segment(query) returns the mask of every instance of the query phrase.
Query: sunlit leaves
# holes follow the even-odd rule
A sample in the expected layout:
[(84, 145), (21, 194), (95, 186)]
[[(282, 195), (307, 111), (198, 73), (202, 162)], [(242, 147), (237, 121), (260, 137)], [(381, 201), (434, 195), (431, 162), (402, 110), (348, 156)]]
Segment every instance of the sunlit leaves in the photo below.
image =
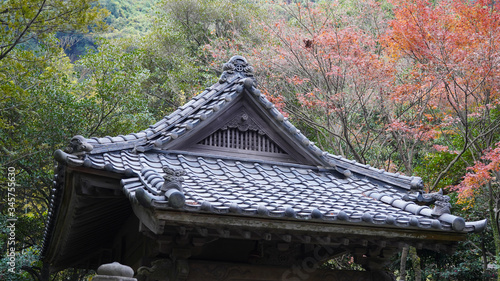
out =
[(33, 39), (39, 41), (43, 41), (52, 34), (59, 31), (73, 31), (88, 32), (88, 28), (96, 29), (100, 29), (104, 28), (103, 21), (108, 12), (96, 6), (94, 0), (44, 0), (40, 1), (34, 0), (18, 0), (14, 1), (0, 1), (0, 60), (6, 58), (9, 53), (18, 45)]
[(143, 52), (138, 49), (127, 50), (127, 42), (121, 44), (102, 41), (97, 53), (89, 54), (76, 63), (80, 78), (79, 83), (74, 87), (79, 94), (79, 98), (88, 100), (95, 104), (97, 108), (91, 108), (86, 113), (88, 120), (94, 120), (87, 132), (81, 132), (87, 136), (107, 134), (122, 134), (141, 130), (151, 121), (148, 106), (148, 100), (141, 90), (141, 85), (149, 76), (149, 71), (143, 68), (141, 63), (144, 56)]

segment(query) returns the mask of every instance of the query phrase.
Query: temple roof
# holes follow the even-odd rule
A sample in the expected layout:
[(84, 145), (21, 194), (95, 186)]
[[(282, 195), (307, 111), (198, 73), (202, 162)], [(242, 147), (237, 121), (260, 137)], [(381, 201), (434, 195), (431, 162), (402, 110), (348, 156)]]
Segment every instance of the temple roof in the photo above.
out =
[[(75, 136), (65, 152), (58, 150), (54, 155), (61, 167), (108, 173), (120, 179), (122, 191), (131, 202), (152, 210), (169, 210), (217, 216), (236, 216), (244, 218), (270, 218), (291, 221), (316, 221), (324, 224), (357, 225), (416, 231), (466, 233), (483, 230), (487, 221), (466, 222), (463, 218), (450, 214), (448, 197), (440, 193), (424, 194), (422, 179), (383, 171), (321, 150), (284, 117), (274, 105), (258, 90), (252, 68), (242, 56), (234, 56), (224, 67), (224, 72), (219, 81), (155, 124), (140, 132), (116, 137), (90, 138)], [(44, 253), (50, 246), (57, 222), (62, 220), (59, 206), (63, 204), (61, 192), (68, 183), (59, 179), (54, 189), (45, 236)]]
[(202, 156), (177, 152), (135, 154), (130, 152), (122, 151), (118, 153), (107, 153), (89, 157), (95, 168), (110, 166), (120, 169), (131, 168), (138, 171), (137, 176), (121, 180), (124, 191), (131, 200), (137, 199), (137, 190), (145, 190), (140, 199), (144, 204), (156, 209), (168, 209), (172, 208), (160, 190), (165, 182), (162, 166), (182, 168), (185, 172), (182, 185), (186, 203), (180, 208), (189, 212), (207, 212), (217, 214), (232, 213), (253, 216), (288, 217), (298, 219), (318, 219), (326, 222), (343, 221), (381, 225), (385, 224), (401, 227), (412, 227), (454, 231), (474, 231), (476, 225), (464, 222), (462, 218), (450, 215), (442, 218), (432, 215), (432, 209), (408, 200), (406, 193), (391, 186), (378, 184), (365, 177), (354, 177), (345, 178), (335, 171), (311, 166), (258, 162), (212, 156)]

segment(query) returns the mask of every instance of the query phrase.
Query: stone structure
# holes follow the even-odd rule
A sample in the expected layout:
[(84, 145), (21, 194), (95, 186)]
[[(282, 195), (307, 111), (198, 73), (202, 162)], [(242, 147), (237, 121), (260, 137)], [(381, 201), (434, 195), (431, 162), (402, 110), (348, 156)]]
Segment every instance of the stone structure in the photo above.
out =
[[(236, 56), (224, 65), (224, 72), (218, 82), (157, 123), (138, 133), (114, 137), (94, 138), (74, 137), (65, 153), (60, 150), (54, 154), (58, 164), (43, 248), (43, 257), (56, 268), (75, 267), (95, 267), (106, 262), (117, 261), (134, 267), (137, 280), (392, 280), (383, 268), (392, 255), (408, 245), (446, 253), (452, 251), (458, 241), (465, 239), (467, 233), (482, 231), (487, 221), (469, 222), (450, 213), (448, 198), (441, 194), (423, 194), (421, 179), (387, 172), (322, 151), (285, 118), (257, 88), (252, 68), (243, 57)], [(345, 253), (351, 254), (356, 262), (367, 268), (366, 272), (334, 271), (318, 268), (324, 261)]]
[(128, 266), (123, 265), (117, 262), (106, 264), (101, 265), (97, 270), (97, 274), (91, 279), (94, 281), (137, 281), (137, 279), (133, 278), (134, 272), (132, 268)]

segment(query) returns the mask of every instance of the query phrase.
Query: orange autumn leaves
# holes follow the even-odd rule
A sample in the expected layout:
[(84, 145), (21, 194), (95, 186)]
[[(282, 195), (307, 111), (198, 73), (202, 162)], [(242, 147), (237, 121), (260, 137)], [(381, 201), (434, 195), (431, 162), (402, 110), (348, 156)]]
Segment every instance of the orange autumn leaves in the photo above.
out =
[[(406, 96), (412, 93), (422, 93), (421, 98), (427, 98), (429, 107), (438, 109), (442, 115), (442, 124), (449, 120), (454, 120), (454, 126), (446, 126), (453, 128), (456, 134), (463, 134), (465, 139), (472, 145), (476, 145), (471, 135), (475, 131), (477, 135), (487, 134), (498, 126), (494, 124), (488, 126), (476, 120), (490, 116), (493, 108), (498, 107), (500, 100), (500, 19), (499, 4), (492, 1), (444, 1), (436, 2), (416, 0), (414, 1), (394, 1), (394, 19), (389, 24), (389, 29), (383, 38), (388, 57), (397, 62), (404, 60), (412, 62), (407, 66), (408, 72), (393, 94), (397, 96)], [(463, 182), (451, 189), (458, 191), (458, 201), (468, 207), (474, 206), (476, 196), (484, 192), (480, 189), (495, 179), (495, 172), (499, 171), (500, 142), (492, 145), (497, 148), (476, 151), (482, 159), (477, 161), (464, 178)], [(479, 147), (485, 143), (478, 143)]]
[(413, 91), (416, 86), (428, 89), (433, 98), (434, 105), (441, 105), (440, 100), (447, 97), (442, 95), (453, 95), (454, 100), (448, 105), (461, 109), (460, 100), (464, 100), (469, 95), (472, 105), (481, 106), (485, 100), (484, 91), (496, 99), (499, 99), (498, 78), (500, 74), (499, 62), (500, 38), (500, 15), (497, 5), (489, 1), (441, 1), (435, 4), (430, 1), (414, 0), (416, 1), (394, 1), (394, 15), (395, 19), (390, 22), (390, 28), (382, 39), (385, 44), (388, 56), (396, 60), (403, 58), (412, 60), (411, 71), (412, 78), (401, 86), (411, 87)]
[(490, 149), (482, 156), (480, 161), (476, 161), (474, 166), (468, 168), (469, 171), (466, 175), (461, 183), (453, 188), (454, 190), (458, 192), (458, 203), (465, 204), (467, 208), (474, 205), (476, 196), (482, 191), (482, 188), (488, 186), (488, 189), (497, 187), (500, 183), (500, 141), (494, 149)]

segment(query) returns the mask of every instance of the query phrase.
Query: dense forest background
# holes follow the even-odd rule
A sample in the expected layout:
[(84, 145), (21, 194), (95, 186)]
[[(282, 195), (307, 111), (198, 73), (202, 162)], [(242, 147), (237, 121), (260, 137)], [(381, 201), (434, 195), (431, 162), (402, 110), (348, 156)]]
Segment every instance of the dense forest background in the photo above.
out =
[[(75, 268), (53, 273), (39, 258), (52, 184), (54, 163), (52, 153), (68, 144), (71, 137), (78, 134), (87, 137), (125, 134), (140, 131), (161, 118), (216, 81), (221, 72), (222, 64), (235, 54), (243, 55), (255, 67), (260, 90), (295, 124), (323, 150), (388, 170), (423, 177), (427, 191), (444, 190), (453, 200), (453, 212), (469, 220), (489, 219), (488, 230), (480, 234), (471, 234), (452, 256), (410, 248), (396, 259), (389, 269), (404, 280), (493, 280), (498, 278), (500, 251), (499, 215), (500, 207), (500, 6), (496, 1), (434, 0), (408, 0), (262, 1), (256, 0), (20, 0), (0, 2), (0, 177), (2, 198), (0, 228), (0, 280), (83, 280), (93, 272)], [(9, 273), (7, 252), (9, 231), (6, 219), (12, 209), (16, 215), (16, 273)], [(334, 260), (324, 266), (358, 269), (345, 260)], [(11, 170), (14, 174), (16, 186), (9, 186)], [(400, 270), (400, 261), (406, 262), (406, 272)]]

